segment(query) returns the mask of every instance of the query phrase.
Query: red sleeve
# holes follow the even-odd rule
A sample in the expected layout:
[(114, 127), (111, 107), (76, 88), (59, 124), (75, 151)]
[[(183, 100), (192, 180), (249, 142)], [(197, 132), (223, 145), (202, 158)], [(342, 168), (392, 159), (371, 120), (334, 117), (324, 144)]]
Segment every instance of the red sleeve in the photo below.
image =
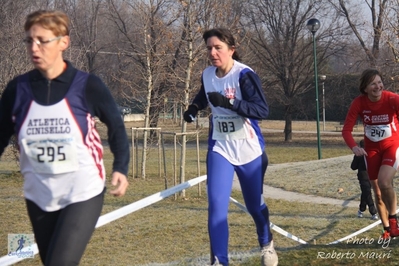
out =
[[(396, 110), (396, 113), (398, 116), (399, 112), (399, 95), (395, 93), (389, 92), (390, 93), (389, 95), (389, 99), (391, 107), (395, 110)], [(399, 117), (398, 118), (399, 120)]]
[(362, 96), (359, 96), (353, 100), (348, 111), (343, 127), (342, 132), (342, 136), (345, 142), (350, 149), (351, 149), (356, 146), (357, 146), (357, 144), (352, 135), (352, 132), (360, 113), (361, 113), (361, 104)]

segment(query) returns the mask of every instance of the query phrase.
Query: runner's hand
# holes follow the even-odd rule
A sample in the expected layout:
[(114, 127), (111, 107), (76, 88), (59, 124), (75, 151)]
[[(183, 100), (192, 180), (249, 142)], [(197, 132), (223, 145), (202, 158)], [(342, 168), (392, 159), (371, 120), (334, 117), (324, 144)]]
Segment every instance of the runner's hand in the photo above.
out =
[(198, 108), (194, 105), (189, 105), (187, 110), (184, 112), (183, 117), (185, 121), (189, 123), (194, 122), (195, 118), (196, 117), (198, 112)]
[(118, 197), (124, 195), (129, 184), (128, 183), (126, 176), (124, 174), (115, 171), (114, 173), (113, 171), (111, 183), (115, 188), (115, 189), (110, 191), (110, 195), (111, 194)]
[(231, 106), (228, 98), (217, 92), (207, 92), (208, 98), (211, 104), (216, 107), (220, 107), (219, 106), (224, 108), (231, 109)]
[(356, 146), (352, 148), (353, 153), (357, 156), (363, 156), (363, 155), (367, 156), (367, 152), (362, 148), (358, 146)]

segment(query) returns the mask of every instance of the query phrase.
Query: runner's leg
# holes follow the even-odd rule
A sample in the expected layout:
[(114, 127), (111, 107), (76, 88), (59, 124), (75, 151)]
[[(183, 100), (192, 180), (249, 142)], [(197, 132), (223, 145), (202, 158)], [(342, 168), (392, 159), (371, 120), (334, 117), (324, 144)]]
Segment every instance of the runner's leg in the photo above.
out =
[(57, 222), (60, 211), (50, 212), (46, 212), (41, 209), (33, 202), (27, 199), (26, 200), (26, 204), (28, 213), (32, 226), (36, 242), (38, 246), (39, 252), (40, 257), (43, 264), (45, 263), (46, 258), (51, 239)]
[(224, 265), (228, 265), (228, 243), (229, 233), (227, 216), (228, 214), (228, 209), (234, 174), (234, 167), (223, 156), (218, 153), (212, 151), (208, 151), (207, 160), (207, 184), (208, 206), (208, 230), (210, 239), (211, 257), (211, 264), (215, 263), (215, 258), (216, 256), (220, 264)]
[(105, 188), (104, 191), (97, 196), (86, 201), (72, 204), (61, 210), (53, 235), (48, 252), (45, 265), (50, 266), (78, 265), (86, 247), (91, 237), (102, 209), (104, 198)]
[(263, 183), (264, 177), (268, 163), (268, 159), (265, 152), (261, 156), (249, 163), (241, 166), (236, 166), (236, 170), (240, 183), (245, 203), (249, 213), (250, 213), (255, 223), (257, 231), (259, 244), (261, 247), (268, 244), (272, 239), (272, 235), (270, 230), (269, 211), (267, 206), (264, 201), (263, 192)]

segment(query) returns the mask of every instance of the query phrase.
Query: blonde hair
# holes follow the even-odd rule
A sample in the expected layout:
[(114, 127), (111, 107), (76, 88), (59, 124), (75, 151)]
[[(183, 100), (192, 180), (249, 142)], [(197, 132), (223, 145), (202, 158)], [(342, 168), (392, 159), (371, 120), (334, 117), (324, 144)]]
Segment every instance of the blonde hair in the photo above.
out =
[(24, 27), (24, 31), (29, 31), (33, 25), (37, 24), (46, 29), (52, 31), (55, 36), (65, 36), (69, 35), (69, 24), (70, 22), (68, 16), (64, 12), (60, 11), (42, 10), (38, 10), (28, 15)]

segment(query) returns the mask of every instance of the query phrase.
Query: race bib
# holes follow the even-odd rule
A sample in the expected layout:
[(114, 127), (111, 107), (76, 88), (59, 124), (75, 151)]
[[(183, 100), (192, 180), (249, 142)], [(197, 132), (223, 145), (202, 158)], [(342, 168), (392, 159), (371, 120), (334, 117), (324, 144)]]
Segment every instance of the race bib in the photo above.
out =
[(235, 115), (214, 115), (213, 118), (213, 133), (212, 135), (214, 140), (228, 140), (245, 139), (246, 135), (244, 127), (244, 120), (241, 116)]
[(365, 136), (369, 139), (374, 142), (378, 142), (392, 136), (392, 131), (390, 125), (366, 125), (365, 128)]
[(30, 162), (38, 173), (51, 174), (58, 174), (76, 171), (79, 166), (77, 158), (77, 150), (74, 138), (68, 137), (64, 138), (32, 139), (22, 139), (21, 142), (24, 150)]

